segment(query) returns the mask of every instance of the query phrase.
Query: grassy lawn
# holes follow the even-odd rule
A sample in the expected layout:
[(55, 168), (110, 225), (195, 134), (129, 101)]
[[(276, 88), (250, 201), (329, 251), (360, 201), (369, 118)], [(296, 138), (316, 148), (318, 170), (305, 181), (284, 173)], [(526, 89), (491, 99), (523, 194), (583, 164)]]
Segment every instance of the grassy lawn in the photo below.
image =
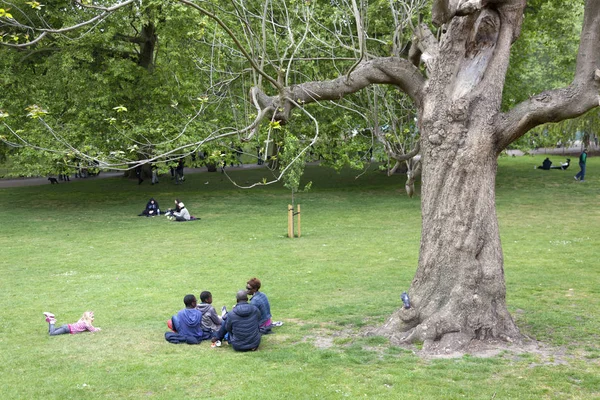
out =
[[(417, 265), (420, 230), (420, 198), (408, 199), (404, 192), (404, 176), (389, 177), (371, 170), (356, 181), (357, 172), (345, 171), (339, 174), (327, 169), (309, 167), (305, 176), (314, 183), (312, 191), (297, 196), (302, 208), (302, 239), (286, 239), (286, 209), (291, 194), (279, 185), (247, 190), (236, 189), (218, 173), (189, 174), (184, 185), (175, 186), (165, 176), (158, 186), (115, 178), (0, 190), (0, 391), (2, 399), (131, 398), (182, 399), (186, 398), (237, 399), (379, 398), (392, 399), (600, 399), (600, 264), (598, 260), (600, 216), (600, 158), (589, 158), (587, 182), (575, 182), (576, 163), (567, 171), (533, 170), (545, 156), (500, 158), (496, 200), (504, 250), (508, 305), (523, 333), (542, 342), (550, 349), (549, 355), (505, 353), (493, 358), (421, 359), (408, 349), (391, 346), (384, 338), (359, 336), (360, 329), (382, 323), (401, 303), (398, 295), (409, 287)], [(233, 305), (235, 292), (252, 276), (259, 277), (270, 300), (274, 319), (286, 322), (275, 334), (264, 337), (259, 352), (235, 353), (229, 348), (211, 348), (207, 342), (197, 346), (168, 344), (164, 339), (165, 319), (183, 307), (183, 295), (211, 290), (216, 308)], [(87, 309), (94, 310), (100, 332), (49, 337), (42, 311), (55, 312), (59, 324), (75, 322)], [(149, 197), (155, 197), (164, 210), (179, 196), (199, 222), (174, 223), (161, 218), (137, 218)], [(267, 174), (265, 170), (231, 171), (238, 183), (259, 181)]]

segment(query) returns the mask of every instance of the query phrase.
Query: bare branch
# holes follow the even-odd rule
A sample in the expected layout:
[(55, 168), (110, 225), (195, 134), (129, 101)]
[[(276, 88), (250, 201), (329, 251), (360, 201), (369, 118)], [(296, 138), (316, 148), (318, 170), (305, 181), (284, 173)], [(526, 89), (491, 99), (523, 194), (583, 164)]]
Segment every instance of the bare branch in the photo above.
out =
[(420, 151), (420, 144), (421, 143), (417, 142), (414, 148), (414, 149), (407, 153), (402, 155), (394, 155), (393, 158), (399, 162), (405, 161), (414, 158)]
[(220, 25), (227, 33), (234, 42), (238, 48), (243, 54), (248, 61), (257, 72), (266, 79), (272, 84), (280, 91), (284, 90), (279, 82), (267, 74), (258, 66), (254, 60), (242, 45), (239, 41), (236, 36), (233, 32), (222, 20), (212, 13), (205, 9), (190, 1), (186, 0), (178, 0), (179, 2), (197, 10), (201, 13), (207, 16), (212, 19)]
[(365, 44), (365, 36), (362, 19), (356, 0), (352, 0), (352, 7), (355, 20), (356, 24), (357, 34), (359, 44), (360, 56), (358, 60), (355, 63), (349, 70), (346, 75), (346, 79), (349, 80), (352, 72), (365, 58), (366, 49)]
[(78, 24), (59, 29), (45, 28), (37, 28), (20, 24), (16, 24), (17, 27), (37, 32), (42, 32), (39, 36), (32, 40), (25, 43), (17, 44), (1, 43), (2, 45), (10, 47), (21, 48), (30, 46), (38, 42), (48, 34), (60, 34), (76, 30), (88, 25), (98, 22), (102, 20), (114, 12), (134, 2), (136, 0), (127, 0), (110, 7), (93, 7), (104, 12), (96, 16)]
[[(316, 118), (306, 110), (299, 105), (301, 104), (294, 104), (295, 106), (300, 108), (313, 122), (315, 126), (315, 134), (311, 140), (290, 162), (285, 168), (281, 170), (277, 176), (272, 180), (264, 182), (257, 182), (251, 185), (247, 186), (243, 186), (239, 185), (234, 181), (227, 175), (227, 176), (231, 183), (240, 188), (249, 189), (258, 186), (264, 186), (273, 184), (279, 182), (284, 176), (288, 169), (302, 157), (316, 142), (319, 136), (319, 124)], [(290, 102), (295, 103), (292, 99), (288, 99)]]

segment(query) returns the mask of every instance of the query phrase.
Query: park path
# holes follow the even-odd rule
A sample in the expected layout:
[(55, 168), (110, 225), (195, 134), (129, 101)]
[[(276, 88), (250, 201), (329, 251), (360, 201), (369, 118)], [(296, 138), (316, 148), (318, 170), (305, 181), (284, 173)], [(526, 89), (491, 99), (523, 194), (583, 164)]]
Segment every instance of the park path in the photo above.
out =
[[(30, 178), (6, 179), (0, 179), (0, 189), (5, 188), (46, 185), (50, 184), (47, 177), (34, 177)], [(109, 171), (107, 172), (101, 172), (99, 175), (85, 178), (74, 178), (71, 176), (69, 182), (65, 182), (59, 181), (59, 184), (75, 184), (79, 182), (116, 177), (122, 177), (124, 172), (115, 172)], [(265, 164), (261, 165), (253, 164), (243, 164), (242, 166), (236, 167), (226, 167), (227, 171), (231, 170), (250, 169), (261, 168), (265, 167)], [(184, 168), (184, 175), (200, 173), (208, 173), (206, 167), (199, 168)], [(147, 182), (151, 182), (148, 178)]]

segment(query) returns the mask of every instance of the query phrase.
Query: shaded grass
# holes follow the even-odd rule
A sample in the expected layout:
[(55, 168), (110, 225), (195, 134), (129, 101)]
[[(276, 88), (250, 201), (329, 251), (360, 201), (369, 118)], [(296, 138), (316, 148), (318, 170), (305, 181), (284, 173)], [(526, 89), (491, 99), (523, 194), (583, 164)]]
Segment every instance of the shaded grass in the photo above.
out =
[[(0, 283), (0, 387), (3, 398), (247, 398), (254, 395), (263, 398), (460, 398), (583, 399), (599, 397), (599, 265), (597, 258), (598, 239), (599, 161), (590, 157), (587, 183), (577, 183), (572, 178), (576, 171), (534, 171), (544, 157), (501, 158), (497, 183), (497, 206), (504, 250), (508, 305), (523, 333), (557, 348), (556, 360), (534, 354), (517, 357), (508, 354), (490, 359), (468, 357), (450, 360), (423, 360), (381, 338), (366, 338), (355, 335), (362, 326), (381, 324), (400, 304), (399, 293), (409, 287), (417, 265), (420, 229), (420, 202), (403, 194), (403, 179), (370, 171), (357, 180), (353, 171), (336, 172), (309, 166), (305, 179), (314, 181), (312, 190), (297, 197), (302, 206), (302, 239), (285, 238), (289, 192), (278, 186), (261, 187), (248, 191), (235, 188), (219, 174), (187, 175), (185, 184), (177, 187), (165, 179), (155, 187), (119, 178), (0, 190)], [(233, 304), (233, 295), (250, 277), (258, 275), (271, 302), (274, 318), (287, 322), (273, 335), (264, 337), (259, 352), (239, 355), (227, 348), (211, 349), (208, 345), (176, 346), (164, 342), (165, 319), (182, 307), (183, 295), (210, 289), (217, 307)], [(75, 322), (86, 309), (94, 309), (100, 333), (48, 337), (41, 311), (55, 311), (61, 324)], [(163, 218), (136, 218), (150, 196), (157, 199), (164, 210), (178, 196), (201, 221), (190, 223), (172, 223)], [(267, 173), (263, 170), (231, 171), (232, 178), (240, 183), (260, 181)]]

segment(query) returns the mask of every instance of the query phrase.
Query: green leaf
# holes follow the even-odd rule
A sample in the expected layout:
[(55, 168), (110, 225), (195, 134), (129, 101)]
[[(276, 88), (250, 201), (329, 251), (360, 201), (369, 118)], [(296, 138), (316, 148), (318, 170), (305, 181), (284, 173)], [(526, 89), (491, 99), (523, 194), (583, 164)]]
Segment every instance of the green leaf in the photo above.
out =
[(121, 105), (115, 107), (112, 109), (118, 112), (118, 113), (122, 112), (126, 112), (128, 111), (127, 108)]
[(40, 106), (36, 105), (31, 105), (26, 108), (26, 111), (28, 111), (27, 117), (34, 119), (40, 118), (49, 113), (48, 112), (48, 111), (41, 108)]

